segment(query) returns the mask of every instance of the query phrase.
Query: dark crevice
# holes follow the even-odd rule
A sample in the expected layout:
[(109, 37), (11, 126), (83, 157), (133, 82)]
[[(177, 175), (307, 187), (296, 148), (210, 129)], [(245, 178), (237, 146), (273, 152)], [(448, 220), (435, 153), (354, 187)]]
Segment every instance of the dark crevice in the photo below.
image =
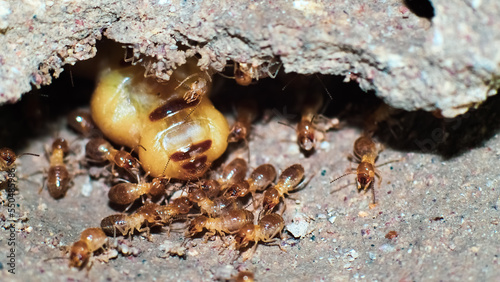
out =
[(426, 18), (430, 20), (435, 16), (435, 13), (433, 5), (432, 5), (431, 1), (427, 0), (404, 0), (404, 3), (409, 10), (419, 17)]

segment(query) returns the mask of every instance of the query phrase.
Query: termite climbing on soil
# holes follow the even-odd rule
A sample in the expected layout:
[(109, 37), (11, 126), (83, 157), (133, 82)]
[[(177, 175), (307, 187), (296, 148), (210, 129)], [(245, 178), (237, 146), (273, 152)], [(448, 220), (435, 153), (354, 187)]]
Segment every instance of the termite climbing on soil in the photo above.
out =
[(248, 168), (247, 162), (243, 159), (239, 158), (235, 158), (224, 167), (221, 175), (218, 181), (221, 185), (221, 189), (224, 190), (229, 186), (233, 184), (241, 181), (245, 178)]
[(216, 217), (224, 212), (234, 206), (234, 201), (229, 199), (223, 198), (221, 197), (213, 199), (213, 200), (208, 197), (202, 189), (196, 188), (191, 187), (188, 191), (188, 195), (187, 196), (190, 201), (197, 204), (203, 214), (205, 214), (211, 217)]
[(92, 265), (92, 254), (96, 251), (104, 248), (108, 241), (106, 234), (99, 228), (86, 228), (81, 234), (80, 240), (72, 244), (70, 248), (70, 252), (69, 260), (70, 258), (69, 266), (81, 269), (87, 265), (89, 269)]
[(233, 209), (223, 213), (219, 216), (214, 218), (210, 218), (206, 216), (202, 215), (195, 218), (190, 222), (188, 229), (186, 232), (186, 236), (192, 237), (196, 234), (202, 232), (205, 228), (209, 231), (206, 235), (206, 239), (207, 238), (216, 234), (223, 236), (227, 234), (233, 234), (238, 231), (245, 225), (249, 223), (253, 223), (254, 218), (253, 213), (247, 210), (241, 209)]
[(254, 120), (257, 116), (257, 104), (255, 99), (246, 99), (238, 102), (236, 106), (237, 118), (233, 125), (231, 126), (230, 131), (228, 138), (228, 143), (233, 143), (238, 142), (242, 140), (248, 145), (248, 140), (251, 130), (251, 125)]
[(71, 181), (71, 177), (69, 173), (66, 165), (64, 161), (65, 156), (69, 151), (69, 145), (67, 141), (63, 138), (58, 138), (53, 141), (52, 146), (52, 150), (50, 156), (50, 167), (47, 174), (47, 185), (49, 194), (54, 198), (57, 199), (64, 197), (69, 187)]
[(276, 170), (273, 165), (269, 164), (263, 164), (254, 169), (254, 170), (247, 179), (236, 183), (232, 185), (224, 192), (223, 197), (230, 199), (237, 198), (245, 197), (248, 193), (252, 194), (252, 198), (254, 203), (254, 208), (256, 208), (255, 193), (263, 190), (273, 183), (276, 177)]
[[(267, 243), (271, 243), (276, 241), (275, 237), (280, 234), (283, 229), (285, 225), (283, 218), (279, 214), (273, 213), (266, 215), (260, 219), (258, 225), (254, 225), (253, 223), (248, 223), (240, 229), (237, 233), (235, 237), (235, 245), (236, 249), (240, 250), (245, 247), (251, 242), (254, 241), (254, 246), (252, 247), (251, 256), (255, 251), (259, 242)], [(279, 246), (280, 250), (283, 247)], [(247, 258), (243, 259), (246, 260)]]
[[(169, 205), (160, 205), (153, 203), (148, 203), (141, 207), (134, 213), (130, 215), (124, 214), (116, 214), (105, 217), (101, 222), (101, 228), (106, 234), (116, 237), (117, 230), (122, 236), (131, 235), (136, 230), (139, 232), (147, 231), (149, 234), (149, 228), (158, 225), (164, 225), (169, 223), (177, 217), (186, 214), (190, 211), (192, 204), (187, 197), (181, 197), (174, 199)], [(141, 227), (146, 223), (147, 227)]]
[(279, 177), (277, 184), (269, 188), (264, 192), (263, 203), (263, 212), (268, 213), (272, 211), (279, 203), (281, 198), (282, 198), (296, 187), (301, 183), (305, 173), (303, 166), (299, 164), (294, 164), (283, 171)]
[[(353, 174), (357, 175), (356, 179), (358, 190), (363, 189), (365, 192), (374, 182), (375, 177), (378, 177), (379, 181), (378, 186), (380, 187), (382, 180), (380, 173), (376, 168), (377, 167), (390, 163), (398, 161), (390, 161), (377, 166), (375, 164), (379, 154), (384, 149), (381, 145), (374, 142), (371, 137), (362, 134), (355, 142), (353, 148), (354, 156), (359, 163), (357, 168), (350, 172), (338, 177), (329, 183), (332, 183), (345, 176)], [(376, 205), (375, 192), (373, 188), (373, 205)], [(331, 192), (337, 191), (335, 190)]]
[[(107, 234), (113, 234), (114, 237), (116, 237), (116, 231), (119, 231), (122, 236), (131, 235), (136, 230), (140, 232), (146, 231), (149, 236), (150, 227), (153, 226), (158, 225), (160, 221), (160, 217), (156, 211), (156, 204), (152, 203), (149, 203), (139, 208), (135, 213), (129, 215), (125, 214), (116, 214), (105, 217), (101, 222), (101, 227), (103, 231)], [(146, 227), (142, 227), (145, 223)]]

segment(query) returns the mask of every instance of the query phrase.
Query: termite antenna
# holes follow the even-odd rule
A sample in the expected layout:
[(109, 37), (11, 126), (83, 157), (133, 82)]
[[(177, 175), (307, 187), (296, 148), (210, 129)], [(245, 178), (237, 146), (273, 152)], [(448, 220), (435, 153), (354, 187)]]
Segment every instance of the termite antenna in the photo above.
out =
[(198, 73), (194, 73), (192, 74), (187, 77), (181, 82), (179, 82), (179, 85), (175, 88), (173, 89), (176, 90), (181, 86), (188, 80), (194, 76), (198, 75)]
[(324, 88), (328, 95), (331, 101), (332, 99), (333, 101), (333, 98), (329, 91), (328, 90), (326, 86), (318, 75), (319, 74), (315, 74), (315, 75), (318, 79), (320, 82), (320, 83)]
[(51, 258), (48, 258), (42, 261), (44, 261), (44, 262), (57, 259), (69, 259), (66, 257), (55, 257)]
[(198, 103), (188, 115), (184, 118), (183, 122), (185, 122), (191, 115), (201, 104), (201, 97), (199, 101), (198, 99), (194, 101), (197, 101)]
[[(170, 156), (165, 166), (163, 171), (162, 172), (162, 176), (166, 175), (164, 174), (166, 170), (171, 159)], [(148, 173), (149, 175), (149, 172)]]
[(351, 172), (347, 173), (336, 178), (329, 183), (332, 183), (340, 179), (341, 178), (342, 178), (348, 175), (355, 174), (357, 173), (355, 172)]
[(222, 73), (217, 73), (220, 75), (225, 78), (230, 79), (235, 79), (235, 77), (233, 76), (229, 76)]
[(403, 158), (397, 160), (393, 160), (380, 164), (376, 166), (377, 168), (388, 164), (393, 163), (399, 162), (405, 160), (404, 156)]
[(139, 144), (133, 148), (130, 153), (131, 155), (133, 151), (137, 148), (141, 148), (145, 151), (147, 151), (147, 150), (143, 145)]
[(24, 155), (29, 155), (33, 156), (40, 157), (40, 155), (32, 153), (23, 153), (18, 156), (19, 157), (20, 157)]
[(296, 129), (292, 126), (286, 123), (279, 121), (278, 122), (279, 124), (287, 126), (293, 129), (294, 130)]
[(74, 84), (72, 71), (71, 66), (70, 64), (69, 70), (71, 85), (73, 89), (75, 87)]
[(294, 80), (297, 76), (299, 74), (295, 74), (293, 78), (291, 79), (290, 80), (282, 89), (283, 92)]
[(269, 77), (272, 77), (270, 78), (275, 79), (277, 76), (281, 67), (284, 64), (280, 63), (279, 63), (278, 67), (274, 73), (273, 75), (269, 70), (269, 67), (267, 70)]

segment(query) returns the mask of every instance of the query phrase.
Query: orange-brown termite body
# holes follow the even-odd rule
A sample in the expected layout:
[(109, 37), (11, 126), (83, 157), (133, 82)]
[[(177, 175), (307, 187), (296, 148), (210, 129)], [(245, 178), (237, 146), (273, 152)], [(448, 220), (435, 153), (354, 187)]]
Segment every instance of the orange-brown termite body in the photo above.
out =
[[(382, 178), (377, 170), (375, 166), (375, 162), (380, 152), (383, 149), (382, 146), (378, 145), (373, 141), (371, 137), (363, 135), (355, 141), (353, 149), (354, 156), (359, 163), (356, 169), (341, 176), (331, 181), (332, 183), (341, 178), (347, 175), (356, 174), (356, 179), (358, 191), (362, 189), (366, 191), (371, 185), (374, 181), (375, 176), (379, 178), (379, 187), (381, 184)], [(375, 191), (373, 190), (373, 204), (376, 204), (375, 197)], [(392, 161), (382, 164), (383, 165), (395, 161)]]
[(127, 205), (133, 203), (137, 199), (143, 195), (147, 194), (153, 197), (160, 196), (164, 194), (169, 180), (164, 178), (154, 178), (151, 182), (129, 183), (120, 183), (114, 186), (109, 190), (108, 195), (111, 202), (121, 205)]
[[(156, 204), (152, 203), (149, 203), (139, 208), (135, 213), (129, 215), (125, 214), (116, 214), (105, 217), (101, 222), (101, 227), (103, 231), (107, 234), (116, 236), (118, 230), (122, 236), (131, 235), (136, 229), (139, 233), (145, 231), (149, 234), (150, 226), (158, 225), (160, 218), (156, 210)], [(141, 226), (146, 225), (145, 228)]]
[(305, 172), (303, 167), (299, 164), (294, 164), (283, 171), (279, 177), (277, 184), (269, 188), (264, 192), (263, 203), (263, 212), (267, 213), (272, 211), (276, 205), (278, 205), (281, 199), (298, 185), (299, 185), (304, 177)]
[(253, 223), (249, 223), (242, 227), (236, 234), (235, 239), (236, 249), (240, 249), (246, 247), (251, 241), (255, 242), (253, 247), (252, 254), (254, 253), (257, 246), (258, 242), (269, 243), (275, 241), (274, 237), (281, 233), (285, 225), (283, 218), (278, 214), (272, 213), (266, 215), (260, 219), (258, 225), (254, 225)]
[(196, 188), (191, 187), (188, 192), (188, 198), (191, 202), (196, 203), (202, 212), (210, 217), (215, 217), (221, 214), (226, 210), (234, 207), (234, 201), (221, 197), (213, 199), (213, 200), (209, 198), (203, 190)]
[(219, 179), (219, 183), (221, 183), (221, 189), (225, 189), (229, 186), (233, 184), (241, 181), (245, 178), (247, 171), (248, 167), (247, 163), (244, 159), (236, 158), (230, 162), (225, 166)]
[(92, 119), (90, 112), (78, 109), (71, 112), (67, 115), (67, 124), (74, 130), (78, 133), (85, 137), (88, 137), (99, 132), (97, 128)]
[(109, 142), (102, 138), (93, 138), (86, 144), (86, 154), (89, 159), (94, 162), (103, 162), (108, 161), (114, 165), (124, 169), (133, 175), (138, 174), (140, 166), (139, 161), (129, 153), (123, 150), (116, 150)]
[(203, 231), (203, 229), (208, 229), (207, 238), (218, 233), (222, 236), (226, 234), (233, 234), (241, 228), (248, 223), (253, 223), (254, 218), (253, 213), (247, 210), (241, 209), (233, 209), (223, 213), (219, 216), (214, 218), (210, 218), (206, 216), (202, 215), (197, 217), (192, 220), (190, 224), (186, 233), (186, 236), (192, 237), (194, 235)]
[(72, 244), (70, 251), (70, 258), (69, 267), (75, 267), (80, 269), (87, 265), (90, 268), (92, 264), (91, 259), (93, 252), (103, 248), (108, 243), (108, 239), (105, 233), (99, 228), (86, 228), (81, 234), (80, 240)]
[(230, 199), (243, 197), (250, 193), (251, 193), (255, 204), (255, 194), (257, 191), (261, 191), (271, 184), (272, 184), (276, 177), (276, 170), (273, 165), (269, 164), (262, 164), (253, 170), (248, 179), (236, 183), (232, 185), (224, 192), (223, 197)]
[(57, 199), (64, 197), (69, 187), (71, 181), (71, 177), (66, 166), (64, 162), (64, 157), (69, 151), (69, 146), (67, 141), (63, 138), (58, 138), (53, 141), (51, 154), (49, 159), (50, 163), (50, 167), (48, 171), (47, 178), (47, 185), (49, 194), (54, 198)]
[(238, 142), (244, 140), (247, 144), (250, 133), (251, 129), (251, 125), (253, 121), (257, 115), (257, 104), (255, 100), (250, 99), (246, 99), (238, 102), (236, 106), (237, 118), (233, 125), (231, 126), (229, 135), (227, 141), (230, 143)]

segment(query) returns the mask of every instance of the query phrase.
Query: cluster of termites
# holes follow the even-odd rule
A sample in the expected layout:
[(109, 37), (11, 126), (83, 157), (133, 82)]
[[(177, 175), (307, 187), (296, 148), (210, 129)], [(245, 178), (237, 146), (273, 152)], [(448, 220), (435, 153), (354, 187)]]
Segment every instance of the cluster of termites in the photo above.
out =
[[(251, 248), (244, 260), (252, 256), (259, 244), (278, 245), (281, 249), (280, 236), (286, 223), (282, 215), (286, 208), (286, 195), (303, 185), (306, 173), (302, 165), (295, 164), (283, 169), (279, 174), (272, 164), (260, 164), (248, 174), (249, 168), (246, 159), (236, 158), (227, 163), (217, 177), (210, 178), (205, 175), (211, 165), (226, 149), (228, 143), (244, 142), (247, 147), (258, 106), (254, 99), (242, 99), (236, 105), (236, 121), (230, 127), (225, 119), (213, 106), (208, 96), (213, 78), (211, 74), (198, 68), (192, 59), (173, 73), (171, 82), (160, 84), (150, 78), (144, 78), (135, 66), (109, 71), (103, 74), (91, 101), (91, 111), (76, 110), (68, 115), (68, 125), (85, 138), (85, 159), (79, 161), (84, 168), (99, 166), (105, 172), (97, 177), (106, 177), (110, 187), (108, 194), (110, 203), (122, 208), (122, 212), (103, 217), (99, 228), (88, 228), (83, 231), (79, 240), (69, 247), (69, 265), (78, 268), (90, 267), (95, 253), (104, 253), (113, 247), (109, 238), (130, 237), (142, 234), (149, 238), (152, 228), (169, 228), (173, 222), (185, 222), (185, 245), (202, 233), (205, 241), (215, 237), (222, 238), (225, 247), (236, 251), (239, 257), (244, 250)], [(339, 125), (338, 120), (326, 118), (319, 114), (324, 96), (315, 94), (305, 96), (299, 122), (295, 128), (298, 146), (305, 152), (313, 152), (324, 138), (324, 132)], [(354, 142), (354, 157), (359, 164), (357, 168), (333, 180), (355, 173), (359, 189), (367, 190), (380, 175), (375, 166), (375, 162), (382, 148), (371, 139), (378, 123), (385, 120), (385, 110), (368, 117), (365, 133)], [(53, 198), (59, 199), (65, 196), (77, 171), (68, 169), (66, 156), (70, 153), (70, 146), (65, 138), (56, 138), (47, 153), (49, 163), (44, 172), (48, 191)], [(234, 78), (239, 85), (246, 86), (265, 76), (275, 77), (276, 73), (271, 72), (273, 65), (244, 64), (236, 63), (234, 67)], [(16, 156), (12, 150), (4, 148), (0, 150), (0, 170), (5, 171), (14, 165)], [(241, 277), (254, 277), (251, 273), (241, 272)], [(123, 147), (119, 149), (113, 143)]]

